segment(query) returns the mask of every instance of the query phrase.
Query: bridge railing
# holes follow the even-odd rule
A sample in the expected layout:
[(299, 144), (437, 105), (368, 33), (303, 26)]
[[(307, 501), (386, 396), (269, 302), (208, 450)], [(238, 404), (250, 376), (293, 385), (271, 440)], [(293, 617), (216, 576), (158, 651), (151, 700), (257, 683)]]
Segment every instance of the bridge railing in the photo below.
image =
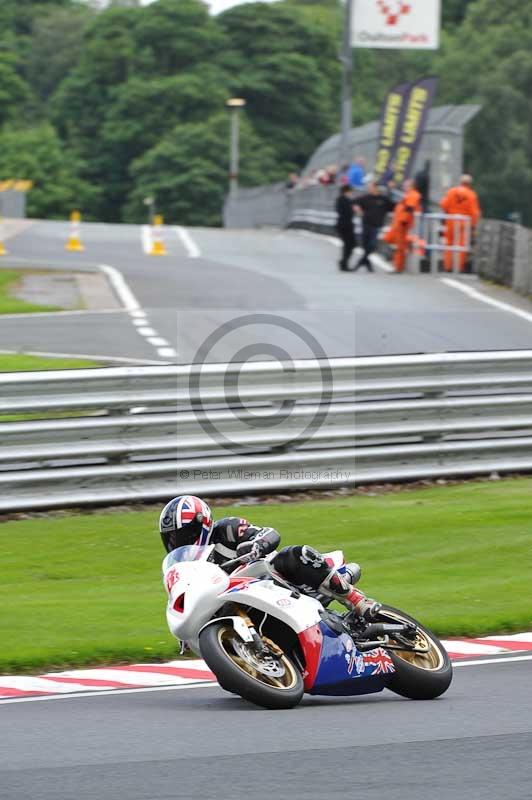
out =
[(137, 367), (8, 374), (0, 375), (0, 512), (164, 499), (183, 491), (213, 496), (355, 485), (374, 482), (532, 470), (532, 351), (519, 351), (297, 361), (287, 366), (272, 361), (232, 365)]

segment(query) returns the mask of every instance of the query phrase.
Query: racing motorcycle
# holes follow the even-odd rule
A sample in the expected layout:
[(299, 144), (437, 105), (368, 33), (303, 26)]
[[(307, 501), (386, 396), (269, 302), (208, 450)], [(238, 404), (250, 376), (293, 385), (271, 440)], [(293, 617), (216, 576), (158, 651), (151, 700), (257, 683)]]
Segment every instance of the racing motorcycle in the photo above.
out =
[[(267, 709), (287, 709), (297, 705), (304, 694), (346, 696), (374, 693), (386, 688), (407, 698), (422, 700), (435, 698), (447, 691), (452, 679), (452, 666), (447, 652), (435, 635), (410, 616), (395, 608), (383, 605), (376, 618), (369, 623), (352, 612), (338, 612), (328, 607), (330, 600), (320, 595), (310, 596), (299, 591), (274, 570), (269, 560), (248, 554), (219, 566), (212, 561), (214, 546), (189, 545), (178, 548), (167, 555), (163, 562), (163, 579), (168, 595), (166, 614), (170, 631), (181, 643), (183, 651), (190, 650), (203, 658), (223, 689)], [(342, 551), (325, 554), (330, 563), (342, 571), (345, 567)]]

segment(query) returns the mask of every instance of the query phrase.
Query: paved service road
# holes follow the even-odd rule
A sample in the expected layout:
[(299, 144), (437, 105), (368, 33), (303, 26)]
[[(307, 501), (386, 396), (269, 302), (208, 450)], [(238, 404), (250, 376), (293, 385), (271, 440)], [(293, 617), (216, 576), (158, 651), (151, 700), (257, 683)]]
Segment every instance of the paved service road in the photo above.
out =
[[(176, 228), (164, 228), (167, 257), (151, 257), (143, 251), (141, 226), (82, 224), (81, 234), (85, 252), (68, 254), (63, 248), (68, 236), (68, 223), (41, 222), (25, 228), (7, 243), (10, 253), (1, 266), (29, 265), (55, 268), (98, 269), (102, 263), (120, 270), (147, 317), (146, 322), (155, 340), (162, 339), (179, 354), (171, 359), (185, 364), (195, 359), (199, 345), (217, 330), (207, 360), (223, 362), (234, 357), (243, 344), (256, 346), (257, 354), (287, 354), (292, 357), (370, 355), (471, 350), (528, 348), (532, 346), (532, 316), (525, 318), (482, 302), (431, 276), (393, 275), (378, 270), (374, 275), (341, 273), (337, 269), (338, 250), (327, 238), (291, 231), (228, 231), (220, 229), (187, 229), (185, 239)], [(130, 358), (165, 360), (153, 343), (138, 333), (127, 314), (119, 313), (101, 315), (55, 316), (32, 321), (0, 319), (0, 346), (4, 349), (55, 350)], [(512, 298), (507, 290), (489, 289), (491, 295), (532, 312), (532, 305)], [(234, 320), (256, 313), (276, 315), (281, 319)], [(457, 281), (484, 291), (474, 279), (463, 277)], [(226, 322), (238, 327), (233, 333), (218, 330)], [(187, 238), (195, 245), (193, 258)]]
[(2, 800), (96, 800), (243, 799), (300, 798), (357, 797), (381, 800), (389, 796), (418, 800), (456, 798), (467, 800), (521, 800), (530, 796), (532, 777), (532, 724), (530, 714), (530, 661), (456, 668), (453, 685), (444, 697), (431, 702), (412, 702), (388, 693), (352, 699), (305, 698), (301, 706), (291, 711), (271, 712), (259, 709), (214, 687), (18, 703), (1, 707), (0, 783)]

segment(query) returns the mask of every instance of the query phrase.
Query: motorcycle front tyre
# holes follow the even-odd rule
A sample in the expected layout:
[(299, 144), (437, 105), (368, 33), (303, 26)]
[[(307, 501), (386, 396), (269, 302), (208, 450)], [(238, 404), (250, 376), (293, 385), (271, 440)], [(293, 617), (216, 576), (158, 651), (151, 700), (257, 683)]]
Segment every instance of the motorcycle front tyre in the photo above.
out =
[[(207, 665), (216, 677), (222, 688), (266, 709), (277, 710), (293, 708), (299, 703), (304, 693), (304, 685), (302, 675), (290, 658), (283, 653), (282, 661), (287, 674), (286, 685), (273, 685), (272, 680), (265, 677), (248, 665), (235, 651), (231, 652), (231, 636), (237, 636), (229, 622), (222, 621), (210, 625), (200, 633), (199, 640), (201, 654)], [(276, 684), (282, 684), (277, 679)]]

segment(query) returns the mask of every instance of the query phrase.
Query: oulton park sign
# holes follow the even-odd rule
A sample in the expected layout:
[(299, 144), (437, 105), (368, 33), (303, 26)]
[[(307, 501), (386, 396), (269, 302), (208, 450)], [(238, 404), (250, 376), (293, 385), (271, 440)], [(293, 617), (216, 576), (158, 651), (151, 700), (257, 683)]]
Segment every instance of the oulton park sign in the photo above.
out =
[(351, 43), (353, 47), (389, 49), (437, 49), (439, 45), (441, 8), (441, 0), (354, 0), (354, 7)]

